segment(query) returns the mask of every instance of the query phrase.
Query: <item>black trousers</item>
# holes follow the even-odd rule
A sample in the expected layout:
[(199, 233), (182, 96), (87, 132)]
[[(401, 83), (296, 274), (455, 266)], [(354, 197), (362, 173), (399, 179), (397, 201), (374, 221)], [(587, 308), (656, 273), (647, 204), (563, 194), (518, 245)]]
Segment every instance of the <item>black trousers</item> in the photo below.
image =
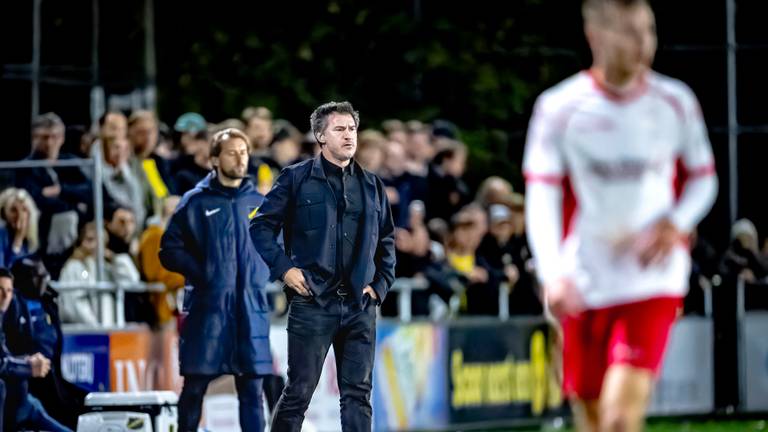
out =
[[(265, 427), (262, 392), (262, 377), (249, 375), (235, 375), (235, 381), (239, 403), (239, 419), (242, 432), (263, 432)], [(210, 382), (219, 376), (216, 375), (185, 375), (183, 388), (178, 402), (179, 416), (179, 432), (197, 432), (201, 416), (203, 398)]]
[(376, 307), (369, 301), (361, 308), (350, 296), (344, 297), (336, 296), (323, 308), (311, 297), (294, 296), (291, 301), (288, 313), (288, 380), (273, 417), (271, 431), (275, 432), (292, 431), (299, 432), (312, 396), (320, 377), (323, 364), (330, 346), (333, 345), (335, 353), (338, 385), (340, 392), (341, 420), (342, 430), (358, 432), (371, 430), (372, 407), (370, 402), (375, 345)]

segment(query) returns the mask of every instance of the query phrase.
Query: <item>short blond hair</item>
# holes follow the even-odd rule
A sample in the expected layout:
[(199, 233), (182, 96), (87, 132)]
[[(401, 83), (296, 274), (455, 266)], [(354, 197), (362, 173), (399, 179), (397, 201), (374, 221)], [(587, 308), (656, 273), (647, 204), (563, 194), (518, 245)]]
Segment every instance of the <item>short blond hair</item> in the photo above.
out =
[(601, 20), (605, 19), (605, 8), (610, 5), (614, 5), (622, 8), (633, 7), (639, 5), (645, 5), (650, 7), (648, 0), (584, 0), (582, 4), (582, 15), (585, 22), (594, 22), (597, 20)]

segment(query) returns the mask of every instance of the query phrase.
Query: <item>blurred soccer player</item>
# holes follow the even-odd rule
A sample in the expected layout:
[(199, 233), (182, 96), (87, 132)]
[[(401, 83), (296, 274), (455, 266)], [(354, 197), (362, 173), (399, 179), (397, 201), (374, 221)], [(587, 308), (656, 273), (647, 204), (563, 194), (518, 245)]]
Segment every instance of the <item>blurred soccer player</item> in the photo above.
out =
[[(697, 100), (691, 90), (681, 82), (650, 70), (657, 44), (654, 14), (646, 0), (586, 0), (583, 5), (584, 28), (593, 56), (593, 67), (568, 79), (542, 94), (538, 99), (528, 133), (524, 163), (527, 186), (527, 226), (549, 310), (562, 321), (564, 340), (564, 393), (570, 398), (579, 431), (641, 431), (648, 401), (676, 313), (687, 290), (690, 259), (685, 243), (690, 232), (709, 210), (716, 196), (717, 183), (711, 147)], [(675, 189), (679, 165), (687, 179), (682, 190)]]

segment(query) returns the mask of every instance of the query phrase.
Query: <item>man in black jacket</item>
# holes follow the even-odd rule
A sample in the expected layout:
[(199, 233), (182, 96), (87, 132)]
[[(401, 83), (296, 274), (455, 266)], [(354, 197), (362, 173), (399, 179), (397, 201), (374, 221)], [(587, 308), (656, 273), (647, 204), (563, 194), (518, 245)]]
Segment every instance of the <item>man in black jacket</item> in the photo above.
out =
[[(360, 431), (371, 430), (371, 409), (370, 400), (375, 343), (376, 305), (381, 303), (394, 280), (395, 252), (392, 216), (382, 181), (359, 166), (353, 159), (356, 150), (359, 115), (348, 102), (329, 102), (317, 108), (310, 117), (312, 131), (323, 150), (316, 158), (283, 169), (251, 225), (251, 238), (270, 269), (272, 280), (280, 279), (285, 283), (290, 299), (288, 318), (288, 383), (277, 406), (272, 425), (272, 431), (299, 431), (306, 411), (319, 378), (328, 349), (333, 344), (336, 358), (338, 383), (341, 395), (341, 423), (344, 430)], [(277, 242), (282, 230), (284, 247)]]
[[(5, 343), (5, 333), (0, 326), (0, 430), (16, 430), (22, 428), (30, 428), (55, 431), (68, 431), (68, 429), (49, 416), (39, 400), (28, 393), (28, 378), (44, 378), (51, 369), (51, 361), (39, 352), (28, 356), (14, 356), (9, 350)], [(3, 316), (10, 306), (14, 295), (14, 276), (7, 268), (0, 268), (0, 322), (2, 322)]]

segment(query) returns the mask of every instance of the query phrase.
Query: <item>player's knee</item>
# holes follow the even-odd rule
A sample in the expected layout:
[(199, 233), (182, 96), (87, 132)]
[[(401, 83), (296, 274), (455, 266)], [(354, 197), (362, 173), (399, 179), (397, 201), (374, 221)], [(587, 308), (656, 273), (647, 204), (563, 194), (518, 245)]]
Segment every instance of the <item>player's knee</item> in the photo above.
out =
[(643, 420), (643, 415), (642, 411), (628, 406), (612, 405), (614, 406), (604, 406), (600, 416), (600, 432), (629, 432), (640, 431)]

